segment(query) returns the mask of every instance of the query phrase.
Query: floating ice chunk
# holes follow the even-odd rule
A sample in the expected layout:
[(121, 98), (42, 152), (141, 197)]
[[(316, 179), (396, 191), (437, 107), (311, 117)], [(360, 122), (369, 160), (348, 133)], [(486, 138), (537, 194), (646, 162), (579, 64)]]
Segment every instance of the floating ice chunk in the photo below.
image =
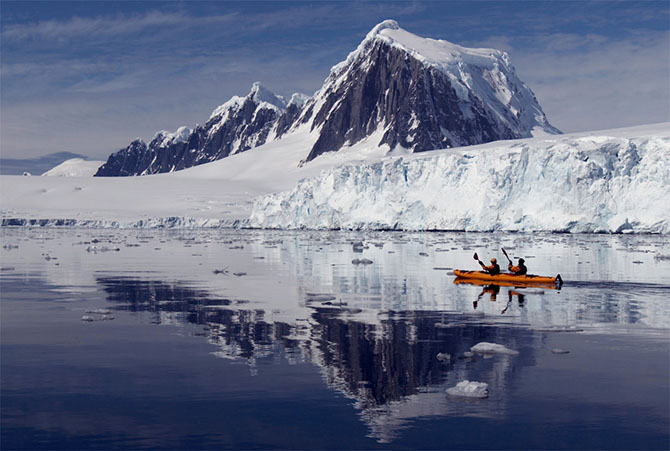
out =
[(451, 328), (466, 327), (466, 324), (464, 323), (450, 322), (452, 323), (436, 323), (435, 322), (434, 327), (439, 328)]
[(460, 382), (454, 387), (448, 388), (446, 391), (447, 394), (451, 396), (461, 397), (478, 398), (484, 398), (488, 397), (488, 383), (480, 382), (464, 380), (465, 381)]
[(537, 332), (582, 332), (583, 330), (584, 329), (573, 327), (569, 327), (553, 326), (555, 327), (537, 328), (533, 328), (530, 330)]
[(557, 354), (566, 354), (570, 352), (569, 350), (566, 350), (558, 348), (553, 348), (551, 351), (552, 353)]
[(85, 313), (92, 314), (98, 314), (107, 315), (111, 313), (111, 311), (107, 309), (92, 309), (90, 310), (86, 310)]
[(96, 319), (91, 316), (84, 315), (81, 319), (83, 321), (89, 322), (96, 321), (94, 320)]
[(516, 355), (520, 353), (518, 351), (507, 348), (505, 346), (498, 344), (485, 342), (481, 342), (472, 347), (471, 346), (471, 351), (476, 353), (483, 354), (493, 354)]
[(307, 293), (307, 299), (308, 301), (319, 302), (331, 301), (336, 299), (336, 296), (335, 296), (331, 294), (323, 294)]
[(451, 355), (447, 353), (438, 353), (436, 357), (437, 357), (437, 359), (443, 362), (449, 362), (451, 359)]

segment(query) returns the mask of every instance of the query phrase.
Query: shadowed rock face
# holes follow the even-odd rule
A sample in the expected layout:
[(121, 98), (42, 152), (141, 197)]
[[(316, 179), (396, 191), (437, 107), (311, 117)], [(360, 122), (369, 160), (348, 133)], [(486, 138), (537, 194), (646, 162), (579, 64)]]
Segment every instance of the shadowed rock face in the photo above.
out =
[(522, 137), (519, 132), (508, 126), (496, 122), (491, 111), (487, 110), (479, 98), (470, 93), (467, 101), (472, 115), (465, 115), (459, 105), (465, 102), (458, 97), (447, 75), (433, 67), (427, 66), (403, 50), (394, 47), (380, 40), (370, 40), (364, 58), (356, 59), (347, 70), (341, 82), (332, 84), (324, 93), (325, 102), (319, 111), (314, 114), (312, 129), (321, 127), (319, 136), (307, 158), (307, 162), (326, 152), (336, 151), (344, 145), (359, 142), (380, 128), (385, 131), (379, 145), (387, 144), (392, 149), (398, 146), (417, 152), (457, 146), (478, 144), (503, 139), (513, 139)]
[(152, 174), (170, 172), (218, 160), (234, 153), (242, 152), (265, 143), (270, 132), (280, 115), (280, 111), (256, 100), (250, 94), (238, 105), (233, 105), (227, 110), (209, 119), (204, 126), (197, 126), (190, 134), (186, 140), (167, 139), (160, 133), (147, 145), (141, 140), (134, 141), (128, 147), (110, 155), (106, 163), (100, 167), (95, 176), (123, 176)]

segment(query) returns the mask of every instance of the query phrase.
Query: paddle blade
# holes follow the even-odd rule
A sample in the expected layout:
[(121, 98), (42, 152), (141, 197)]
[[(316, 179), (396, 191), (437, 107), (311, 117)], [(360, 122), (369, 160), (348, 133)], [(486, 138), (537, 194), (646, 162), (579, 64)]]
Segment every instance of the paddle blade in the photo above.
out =
[(478, 254), (475, 252), (473, 257), (475, 260), (479, 260)]

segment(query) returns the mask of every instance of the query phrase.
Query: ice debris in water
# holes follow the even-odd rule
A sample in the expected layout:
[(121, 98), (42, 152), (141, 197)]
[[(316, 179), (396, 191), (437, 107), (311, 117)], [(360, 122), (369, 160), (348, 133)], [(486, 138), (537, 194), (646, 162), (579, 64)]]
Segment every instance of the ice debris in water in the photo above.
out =
[(488, 397), (488, 383), (480, 382), (464, 380), (465, 381), (460, 382), (455, 386), (447, 389), (446, 393), (451, 396), (461, 397), (480, 398), (484, 398)]
[(493, 343), (481, 342), (471, 347), (471, 351), (476, 353), (483, 354), (493, 354), (516, 355), (520, 353), (515, 350), (510, 349), (502, 345)]
[(438, 353), (436, 357), (439, 360), (443, 362), (449, 362), (451, 359), (451, 355), (447, 353)]
[(583, 329), (575, 327), (570, 327), (555, 326), (551, 327), (547, 327), (533, 328), (530, 330), (537, 332), (581, 332), (584, 330)]
[(107, 309), (92, 309), (90, 310), (86, 310), (85, 313), (92, 314), (101, 314), (106, 315), (111, 313), (111, 311)]
[(551, 351), (552, 353), (557, 354), (567, 354), (571, 351), (567, 350), (564, 350), (559, 348), (553, 348)]
[(329, 294), (307, 293), (306, 292), (307, 297), (307, 301), (320, 302), (330, 301), (336, 299), (336, 296)]

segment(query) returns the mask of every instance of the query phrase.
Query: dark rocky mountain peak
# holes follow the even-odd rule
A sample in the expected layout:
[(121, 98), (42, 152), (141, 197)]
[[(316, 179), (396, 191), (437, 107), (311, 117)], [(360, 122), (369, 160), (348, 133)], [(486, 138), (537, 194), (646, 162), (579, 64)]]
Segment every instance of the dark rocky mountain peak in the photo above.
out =
[(285, 111), (291, 111), (291, 116), (296, 117), (299, 111), (299, 96), (287, 106), (283, 98), (274, 94), (256, 81), (246, 97), (235, 96), (214, 110), (205, 124), (192, 130), (187, 127), (181, 127), (175, 132), (159, 131), (147, 146), (142, 140), (135, 140), (127, 147), (111, 155), (103, 166), (97, 171), (96, 176), (121, 176), (154, 174), (174, 171), (217, 160), (263, 144), (276, 137), (278, 120)]
[(387, 20), (376, 26), (346, 60), (333, 67), (321, 90), (307, 102), (298, 123), (309, 123), (317, 138), (308, 156), (309, 161), (326, 152), (330, 152), (372, 137), (378, 146), (386, 145), (391, 150), (399, 147), (416, 152), (489, 142), (495, 140), (528, 137), (540, 133), (561, 133), (549, 124), (533, 93), (516, 75), (506, 53), (490, 49), (469, 49), (445, 41), (422, 38), (403, 30), (395, 21)]

